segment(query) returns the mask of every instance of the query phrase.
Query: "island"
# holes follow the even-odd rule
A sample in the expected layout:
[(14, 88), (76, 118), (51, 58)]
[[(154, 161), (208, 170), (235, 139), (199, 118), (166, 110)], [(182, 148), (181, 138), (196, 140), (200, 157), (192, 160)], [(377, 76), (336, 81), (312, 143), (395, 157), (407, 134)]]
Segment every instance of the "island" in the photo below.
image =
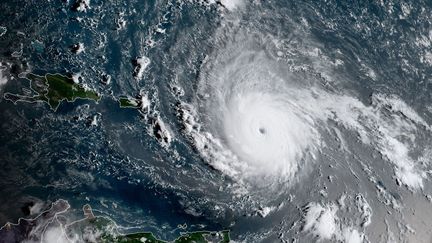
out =
[(56, 111), (62, 101), (73, 102), (77, 99), (86, 99), (95, 101), (99, 101), (101, 97), (98, 93), (84, 86), (74, 82), (73, 78), (60, 74), (45, 74), (43, 77), (32, 73), (28, 73), (23, 77), (30, 81), (30, 87), (31, 94), (14, 94), (8, 92), (4, 94), (4, 98), (14, 103), (21, 102), (28, 102), (32, 103), (39, 102), (44, 102), (48, 104), (52, 110)]
[(122, 108), (135, 108), (137, 109), (141, 107), (141, 101), (139, 99), (128, 97), (123, 97), (125, 96), (121, 97), (118, 100), (121, 109)]

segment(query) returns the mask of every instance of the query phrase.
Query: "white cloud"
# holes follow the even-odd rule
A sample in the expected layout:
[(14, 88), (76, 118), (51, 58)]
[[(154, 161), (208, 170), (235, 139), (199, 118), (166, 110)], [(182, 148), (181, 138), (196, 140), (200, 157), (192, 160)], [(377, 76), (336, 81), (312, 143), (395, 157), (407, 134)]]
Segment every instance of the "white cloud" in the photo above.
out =
[(336, 214), (339, 208), (334, 204), (331, 203), (326, 205), (322, 205), (318, 203), (313, 202), (308, 204), (306, 208), (306, 212), (304, 216), (304, 225), (303, 230), (313, 234), (320, 240), (329, 240), (348, 243), (360, 243), (364, 242), (365, 235), (357, 230), (351, 227), (343, 225)]
[(43, 243), (71, 243), (66, 236), (62, 227), (60, 226), (48, 226), (44, 231), (41, 238), (42, 238), (40, 242)]
[(237, 9), (241, 7), (245, 4), (243, 0), (221, 0), (221, 2), (228, 10), (232, 11)]
[(349, 243), (360, 243), (364, 242), (364, 235), (363, 233), (359, 233), (356, 229), (352, 229), (348, 227), (347, 227), (342, 230), (342, 237), (344, 242)]
[(331, 205), (323, 206), (317, 203), (310, 203), (307, 207), (305, 218), (304, 230), (312, 233), (321, 239), (325, 239), (328, 240), (332, 238), (336, 234), (337, 230), (337, 221), (338, 219), (336, 215), (337, 210), (337, 206)]
[(6, 84), (7, 84), (7, 83), (9, 80), (7, 76), (5, 74), (5, 70), (6, 70), (0, 63), (0, 88)]
[(151, 62), (149, 58), (145, 56), (141, 57), (136, 59), (136, 66), (134, 71), (136, 79), (140, 80), (141, 79), (142, 79), (144, 72), (147, 68), (150, 63)]

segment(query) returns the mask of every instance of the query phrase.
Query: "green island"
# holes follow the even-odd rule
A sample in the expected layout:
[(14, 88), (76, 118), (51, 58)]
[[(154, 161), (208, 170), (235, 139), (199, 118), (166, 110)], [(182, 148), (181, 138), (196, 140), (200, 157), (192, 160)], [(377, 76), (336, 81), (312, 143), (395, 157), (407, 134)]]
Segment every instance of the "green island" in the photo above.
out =
[(32, 103), (39, 102), (44, 102), (48, 104), (52, 110), (56, 111), (62, 101), (72, 102), (78, 99), (87, 99), (97, 101), (102, 97), (96, 92), (88, 89), (79, 84), (75, 83), (72, 78), (59, 74), (48, 74), (41, 76), (31, 73), (29, 73), (24, 77), (30, 81), (30, 88), (34, 93), (31, 95), (26, 95), (7, 93), (4, 94), (4, 98), (13, 102), (13, 103), (20, 102), (28, 102)]
[(136, 108), (134, 109), (140, 108), (141, 104), (141, 101), (139, 99), (128, 97), (120, 97), (118, 100), (119, 104), (121, 108)]

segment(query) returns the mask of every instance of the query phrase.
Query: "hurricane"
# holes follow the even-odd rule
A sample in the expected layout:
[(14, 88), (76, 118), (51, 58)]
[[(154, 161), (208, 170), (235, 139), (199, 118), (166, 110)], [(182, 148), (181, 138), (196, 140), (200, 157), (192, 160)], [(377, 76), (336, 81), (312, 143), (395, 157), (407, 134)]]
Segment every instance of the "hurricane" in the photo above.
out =
[(310, 242), (429, 242), (431, 238), (432, 198), (431, 176), (432, 172), (432, 9), (428, 1), (307, 1), (182, 0), (126, 1), (97, 0), (43, 1), (29, 0), (19, 4), (11, 0), (0, 5), (0, 122), (2, 129), (0, 136), (0, 196), (0, 220), (0, 242)]
[(200, 92), (202, 108), (208, 128), (220, 144), (219, 148), (215, 147), (216, 153), (229, 154), (225, 161), (220, 161), (220, 167), (228, 166), (225, 171), (230, 174), (240, 174), (242, 178), (258, 176), (274, 176), (286, 180), (292, 180), (299, 170), (318, 147), (320, 140), (316, 122), (301, 106), (301, 102), (309, 97), (303, 97), (301, 83), (293, 76), (274, 67), (279, 64), (265, 53), (263, 49), (251, 45), (249, 50), (241, 50), (223, 57), (203, 79), (203, 86)]
[[(214, 43), (214, 51), (206, 57), (200, 68), (198, 85), (195, 94), (197, 98), (189, 102), (182, 102), (184, 109), (183, 121), (187, 128), (185, 134), (210, 166), (231, 178), (233, 182), (232, 191), (233, 195), (248, 195), (252, 209), (258, 206), (260, 214), (264, 215), (283, 206), (282, 198), (291, 197), (312, 186), (316, 176), (323, 177), (323, 172), (314, 172), (328, 169), (332, 172), (327, 177), (330, 182), (337, 180), (348, 188), (354, 185), (353, 177), (345, 177), (344, 169), (350, 170), (355, 179), (365, 176), (373, 184), (381, 182), (375, 178), (386, 175), (412, 192), (423, 190), (427, 174), (427, 165), (422, 163), (430, 150), (426, 138), (417, 136), (420, 131), (430, 132), (432, 126), (396, 94), (376, 91), (366, 97), (351, 85), (353, 77), (341, 70), (342, 60), (329, 58), (322, 50), (322, 44), (308, 31), (308, 24), (292, 27), (295, 34), (285, 39), (271, 33), (278, 32), (262, 32), (266, 25), (259, 22), (248, 23), (238, 22), (232, 16), (226, 21), (233, 21), (218, 29)], [(354, 235), (352, 227), (330, 233), (324, 230), (315, 234), (320, 236), (335, 235), (341, 239), (352, 236), (361, 238), (365, 235)], [(401, 206), (382, 186), (376, 186), (381, 190), (380, 196), (396, 209)], [(381, 159), (379, 167), (384, 166), (386, 171), (374, 171), (370, 169), (379, 166), (369, 158), (370, 154)], [(329, 221), (337, 220), (335, 204), (326, 205), (333, 215)], [(320, 192), (325, 197), (330, 189), (325, 186)], [(376, 78), (372, 71), (368, 71), (369, 78)], [(318, 215), (315, 221), (309, 220), (309, 225), (320, 220)], [(357, 161), (357, 165), (349, 163), (352, 158)], [(325, 219), (319, 228), (328, 223)], [(323, 207), (322, 213), (330, 213)]]

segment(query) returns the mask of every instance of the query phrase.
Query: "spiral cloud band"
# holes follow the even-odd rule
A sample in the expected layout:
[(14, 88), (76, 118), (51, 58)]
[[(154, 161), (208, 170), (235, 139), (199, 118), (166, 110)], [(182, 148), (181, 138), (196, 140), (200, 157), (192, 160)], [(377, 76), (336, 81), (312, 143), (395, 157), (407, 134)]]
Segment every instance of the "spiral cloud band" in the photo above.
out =
[(240, 181), (270, 184), (275, 181), (293, 182), (298, 180), (303, 168), (316, 164), (319, 160), (320, 151), (328, 144), (330, 126), (342, 127), (358, 134), (358, 141), (365, 146), (372, 146), (387, 160), (394, 166), (395, 177), (404, 184), (413, 189), (422, 187), (425, 173), (410, 155), (409, 148), (416, 142), (402, 138), (416, 132), (420, 126), (430, 129), (429, 125), (407, 105), (395, 96), (373, 94), (370, 106), (341, 90), (328, 89), (317, 76), (292, 70), (269, 51), (270, 47), (251, 42), (245, 39), (244, 42), (228, 43), (223, 50), (219, 51), (211, 58), (212, 62), (204, 64), (196, 104), (184, 104), (185, 122), (187, 130), (195, 145), (209, 164), (228, 175)]

